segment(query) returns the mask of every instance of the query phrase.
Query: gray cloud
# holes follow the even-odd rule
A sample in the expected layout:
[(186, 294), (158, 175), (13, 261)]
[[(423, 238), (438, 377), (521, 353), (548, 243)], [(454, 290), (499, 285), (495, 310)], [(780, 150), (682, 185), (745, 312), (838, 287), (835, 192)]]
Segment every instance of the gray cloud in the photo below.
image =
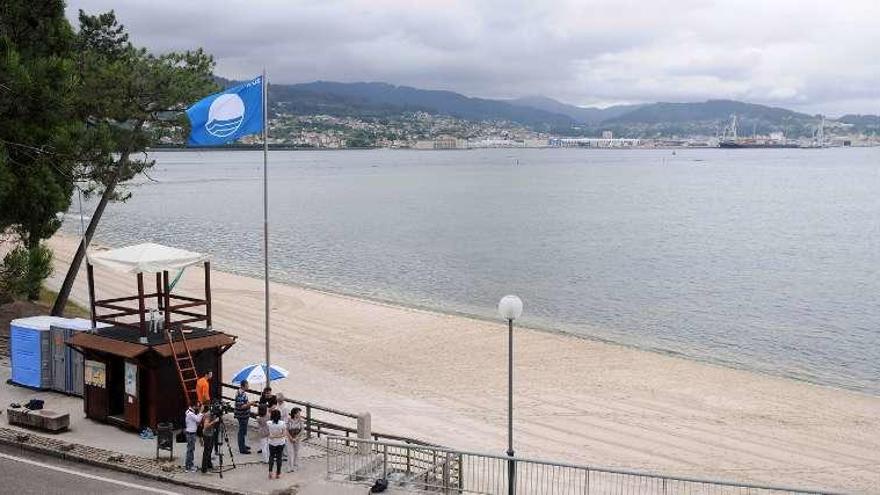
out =
[(144, 1), (72, 0), (67, 10), (73, 20), (79, 7), (93, 13), (114, 8), (135, 42), (158, 52), (203, 47), (216, 56), (220, 76), (247, 78), (266, 67), (273, 82), (290, 83), (318, 80), (375, 81), (457, 91), (468, 95), (501, 98), (541, 94), (579, 105), (605, 105), (618, 102), (691, 101), (713, 98), (733, 98), (834, 115), (847, 112), (880, 113), (880, 28), (880, 3), (876, 0), (840, 0), (834, 3), (810, 0), (643, 0), (469, 1), (441, 0), (324, 0), (316, 2), (203, 0), (159, 0)]

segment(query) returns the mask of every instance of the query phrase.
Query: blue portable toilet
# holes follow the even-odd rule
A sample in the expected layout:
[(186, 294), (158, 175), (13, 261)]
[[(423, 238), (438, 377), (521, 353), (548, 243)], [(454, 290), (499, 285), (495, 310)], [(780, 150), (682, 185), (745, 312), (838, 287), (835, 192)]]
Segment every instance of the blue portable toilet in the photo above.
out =
[(69, 320), (61, 317), (43, 316), (35, 316), (11, 320), (10, 328), (11, 381), (16, 384), (39, 389), (51, 387), (51, 377), (52, 358), (50, 350), (50, 328), (53, 324), (62, 326)]

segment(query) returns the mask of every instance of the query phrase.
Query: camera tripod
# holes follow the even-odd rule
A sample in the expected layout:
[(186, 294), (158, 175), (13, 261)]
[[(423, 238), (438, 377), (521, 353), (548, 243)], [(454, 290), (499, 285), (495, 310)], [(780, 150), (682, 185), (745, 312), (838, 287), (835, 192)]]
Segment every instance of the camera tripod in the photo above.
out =
[[(229, 471), (236, 468), (234, 458), (225, 423), (222, 416), (217, 426), (216, 434), (216, 440), (214, 445), (214, 449), (218, 456), (218, 466), (213, 471), (219, 474), (219, 475), (222, 480), (224, 471)], [(222, 447), (225, 442), (231, 463), (231, 466), (224, 466), (224, 455)]]

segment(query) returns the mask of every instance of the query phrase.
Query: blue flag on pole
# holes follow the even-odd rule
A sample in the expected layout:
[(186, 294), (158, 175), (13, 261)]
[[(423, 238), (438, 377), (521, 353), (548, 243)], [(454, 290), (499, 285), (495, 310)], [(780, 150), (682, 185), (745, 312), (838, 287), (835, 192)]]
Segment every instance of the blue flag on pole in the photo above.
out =
[(191, 131), (188, 141), (188, 145), (207, 146), (222, 145), (236, 140), (242, 136), (263, 132), (262, 77), (258, 77), (250, 81), (204, 98), (187, 109), (186, 113), (191, 125)]

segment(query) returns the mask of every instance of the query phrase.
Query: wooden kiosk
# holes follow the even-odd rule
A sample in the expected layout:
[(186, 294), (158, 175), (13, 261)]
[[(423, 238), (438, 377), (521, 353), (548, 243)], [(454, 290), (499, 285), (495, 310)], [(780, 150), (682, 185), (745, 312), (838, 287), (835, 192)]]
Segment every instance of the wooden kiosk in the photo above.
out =
[[(84, 409), (86, 417), (136, 430), (149, 426), (155, 430), (158, 423), (168, 422), (181, 426), (187, 405), (195, 402), (195, 376), (213, 370), (211, 397), (219, 397), (223, 353), (235, 343), (236, 337), (212, 329), (210, 274), (210, 263), (206, 255), (150, 243), (91, 253), (88, 258), (87, 272), (93, 331), (76, 333), (68, 344), (84, 354)], [(136, 275), (137, 294), (133, 295), (101, 299), (96, 299), (95, 266)], [(179, 275), (185, 269), (202, 265), (204, 270), (204, 297), (200, 298), (173, 293), (176, 280), (172, 280), (172, 273)], [(155, 292), (145, 293), (144, 273), (155, 274)], [(104, 328), (93, 328), (99, 323), (110, 324)]]

